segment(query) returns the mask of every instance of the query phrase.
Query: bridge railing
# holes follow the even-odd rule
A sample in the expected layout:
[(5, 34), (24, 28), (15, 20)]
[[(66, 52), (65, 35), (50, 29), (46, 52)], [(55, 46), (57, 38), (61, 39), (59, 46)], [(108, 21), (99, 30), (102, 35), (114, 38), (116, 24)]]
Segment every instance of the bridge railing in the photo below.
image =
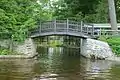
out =
[(120, 30), (100, 30), (96, 33), (98, 34), (94, 36), (97, 36), (107, 35), (111, 36), (120, 35)]
[(53, 20), (55, 21), (47, 22), (42, 23), (41, 28), (40, 27), (42, 34), (44, 31), (45, 33), (47, 29), (48, 33), (49, 31), (52, 32), (69, 32), (67, 31), (71, 32), (69, 31), (76, 32), (80, 32), (81, 30), (80, 26), (81, 28), (81, 24), (78, 24), (78, 22), (66, 20)]
[(94, 26), (92, 24), (84, 23), (83, 22), (83, 27), (82, 31), (84, 34), (91, 35), (93, 36), (95, 32), (94, 31)]
[(79, 33), (77, 34), (82, 33), (88, 35), (89, 34), (90, 35), (94, 35), (94, 30), (93, 25), (89, 24), (86, 24), (81, 21), (81, 22), (74, 21), (70, 20), (66, 19), (68, 20), (58, 20), (48, 21), (41, 23), (37, 29), (32, 32), (32, 35), (46, 33), (51, 32), (58, 33), (56, 32), (61, 32), (68, 33), (66, 32), (75, 33)]

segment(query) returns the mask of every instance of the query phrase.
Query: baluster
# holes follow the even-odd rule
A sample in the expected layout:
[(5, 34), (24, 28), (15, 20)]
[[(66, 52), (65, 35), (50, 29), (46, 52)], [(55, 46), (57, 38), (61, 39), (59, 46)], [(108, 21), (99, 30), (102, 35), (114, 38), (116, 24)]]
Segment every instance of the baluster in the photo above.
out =
[(98, 37), (99, 35), (100, 37), (102, 33), (101, 32), (102, 29), (100, 28)]
[(67, 19), (67, 33), (69, 29), (69, 19)]
[(92, 36), (94, 36), (94, 26), (92, 24)]
[(88, 33), (88, 24), (87, 26), (87, 35)]
[(83, 21), (81, 21), (80, 32), (82, 32), (83, 25)]
[(76, 32), (79, 32), (79, 22), (77, 22), (77, 28)]
[(56, 18), (54, 21), (54, 33), (56, 33)]

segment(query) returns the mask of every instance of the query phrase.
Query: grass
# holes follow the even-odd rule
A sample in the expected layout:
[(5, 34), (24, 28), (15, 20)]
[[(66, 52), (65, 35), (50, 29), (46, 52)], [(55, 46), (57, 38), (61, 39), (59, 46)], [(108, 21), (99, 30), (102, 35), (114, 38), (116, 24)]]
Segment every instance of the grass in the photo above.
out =
[(99, 40), (104, 41), (108, 43), (112, 49), (113, 52), (118, 56), (120, 56), (120, 37), (118, 36), (110, 37), (112, 36), (101, 36), (99, 39)]

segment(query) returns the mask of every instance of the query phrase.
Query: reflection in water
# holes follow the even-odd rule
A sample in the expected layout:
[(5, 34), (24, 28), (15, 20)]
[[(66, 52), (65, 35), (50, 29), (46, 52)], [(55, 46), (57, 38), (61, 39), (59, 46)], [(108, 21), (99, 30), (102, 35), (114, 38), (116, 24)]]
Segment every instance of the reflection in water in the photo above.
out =
[(38, 48), (39, 56), (37, 60), (15, 59), (17, 60), (12, 59), (10, 60), (6, 60), (4, 59), (0, 60), (0, 80), (118, 80), (120, 79), (119, 75), (120, 75), (119, 69), (120, 71), (120, 64), (115, 63), (115, 62), (100, 60), (95, 60), (95, 61), (87, 59), (84, 58), (79, 56), (79, 50), (75, 49), (59, 48)]
[(107, 78), (110, 78), (108, 77), (112, 74), (109, 73), (109, 69), (110, 70), (112, 66), (112, 62), (103, 60), (99, 60), (93, 61), (88, 60), (86, 64), (87, 64), (86, 69), (87, 73), (85, 73), (89, 76), (86, 78), (90, 79), (94, 79), (98, 78), (103, 80)]
[(12, 59), (10, 60), (6, 59), (8, 60), (1, 59), (3, 60), (0, 60), (0, 80), (25, 80), (29, 78), (29, 76), (30, 78), (33, 73), (32, 70), (33, 64), (34, 66), (34, 61), (32, 60), (17, 60), (13, 59), (12, 61)]

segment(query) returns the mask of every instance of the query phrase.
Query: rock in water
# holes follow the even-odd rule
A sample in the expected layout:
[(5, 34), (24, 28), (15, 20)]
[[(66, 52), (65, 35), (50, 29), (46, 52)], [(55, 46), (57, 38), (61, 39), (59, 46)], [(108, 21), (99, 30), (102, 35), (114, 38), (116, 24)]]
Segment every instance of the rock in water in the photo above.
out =
[(82, 45), (81, 54), (82, 55), (88, 58), (101, 59), (107, 59), (108, 58), (109, 59), (114, 57), (115, 56), (110, 47), (108, 44), (108, 43), (102, 41), (91, 39), (85, 39), (82, 41)]

